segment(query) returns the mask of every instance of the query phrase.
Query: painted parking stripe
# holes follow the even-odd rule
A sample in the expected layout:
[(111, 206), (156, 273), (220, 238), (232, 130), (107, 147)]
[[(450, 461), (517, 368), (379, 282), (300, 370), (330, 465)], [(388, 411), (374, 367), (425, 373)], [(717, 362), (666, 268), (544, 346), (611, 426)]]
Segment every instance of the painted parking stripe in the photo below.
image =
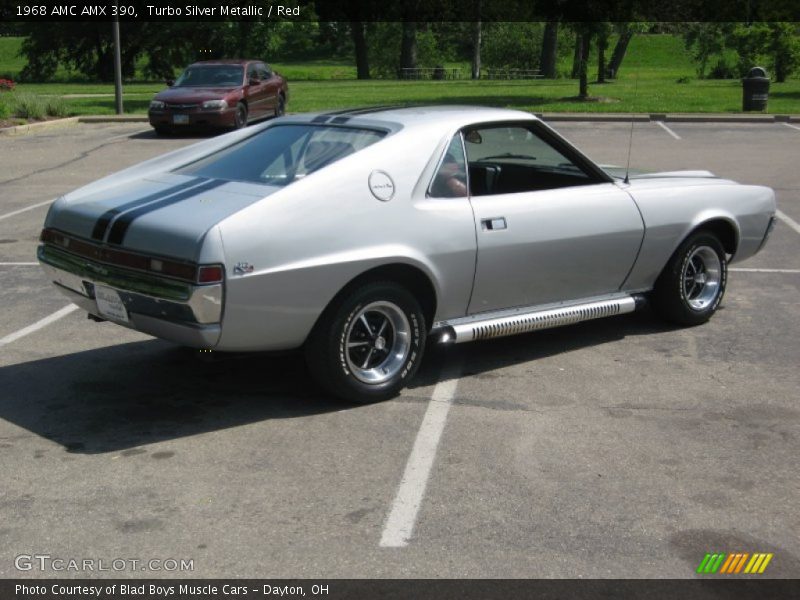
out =
[(782, 269), (760, 268), (730, 268), (727, 270), (734, 272), (742, 272), (765, 273), (797, 274), (800, 273), (800, 269)]
[(800, 130), (800, 126), (793, 125), (788, 123), (782, 123), (786, 126), (797, 130)]
[(37, 208), (53, 203), (55, 199), (45, 201), (31, 205), (24, 208), (13, 211), (0, 216), (0, 220), (3, 220), (31, 210)]
[(800, 235), (800, 225), (781, 211), (777, 209), (776, 216), (787, 225), (796, 232)]
[(71, 304), (50, 315), (32, 324), (6, 336), (0, 339), (0, 347), (7, 345), (19, 339), (37, 331), (73, 312), (78, 309), (77, 305)]
[(659, 126), (675, 139), (677, 140), (681, 140), (682, 138), (662, 122), (660, 121), (655, 121), (655, 123)]
[(443, 380), (436, 385), (407, 462), (403, 476), (384, 528), (380, 542), (380, 547), (405, 547), (411, 537), (425, 492), (440, 440), (457, 387), (460, 368), (457, 364), (442, 373)]
[(0, 266), (36, 266), (40, 263), (36, 262), (0, 262)]

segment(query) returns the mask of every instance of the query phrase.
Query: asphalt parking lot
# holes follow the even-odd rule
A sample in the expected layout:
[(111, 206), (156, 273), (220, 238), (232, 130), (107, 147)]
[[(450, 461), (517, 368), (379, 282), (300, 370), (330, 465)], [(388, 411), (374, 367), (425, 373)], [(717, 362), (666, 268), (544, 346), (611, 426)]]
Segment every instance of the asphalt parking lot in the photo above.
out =
[[(651, 170), (706, 169), (742, 182), (773, 186), (783, 215), (763, 253), (732, 268), (722, 310), (707, 324), (690, 330), (664, 326), (646, 311), (566, 328), (430, 351), (415, 384), (394, 401), (357, 408), (338, 404), (312, 387), (301, 357), (253, 357), (206, 363), (190, 352), (116, 326), (91, 322), (78, 311), (62, 311), (68, 304), (32, 262), (49, 199), (114, 171), (199, 139), (157, 139), (144, 124), (77, 125), (0, 139), (0, 300), (0, 577), (82, 576), (229, 577), (691, 577), (706, 552), (773, 552), (765, 577), (800, 577), (800, 404), (800, 306), (797, 301), (800, 288), (800, 126), (794, 124), (636, 123), (631, 165)], [(15, 556), (35, 554), (68, 559), (193, 559), (191, 572), (60, 572), (16, 569)], [(554, 123), (558, 129), (599, 163), (626, 164), (629, 123)]]

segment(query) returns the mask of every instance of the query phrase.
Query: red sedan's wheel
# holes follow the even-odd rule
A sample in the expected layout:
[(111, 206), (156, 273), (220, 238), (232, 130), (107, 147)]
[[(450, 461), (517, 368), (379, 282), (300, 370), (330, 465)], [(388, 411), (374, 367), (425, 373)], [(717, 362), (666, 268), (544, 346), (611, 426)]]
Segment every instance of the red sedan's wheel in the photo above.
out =
[(285, 97), (281, 93), (278, 98), (278, 101), (276, 105), (275, 112), (275, 117), (280, 117), (285, 115)]
[(234, 118), (234, 125), (235, 129), (241, 129), (247, 125), (248, 117), (248, 111), (247, 107), (243, 102), (239, 102), (236, 108), (236, 112)]

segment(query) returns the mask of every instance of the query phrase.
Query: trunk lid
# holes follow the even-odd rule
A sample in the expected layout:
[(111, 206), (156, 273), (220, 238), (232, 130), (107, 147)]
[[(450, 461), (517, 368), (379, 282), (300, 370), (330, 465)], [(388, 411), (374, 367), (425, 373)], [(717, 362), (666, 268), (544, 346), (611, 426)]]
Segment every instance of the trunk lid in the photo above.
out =
[(193, 261), (197, 260), (207, 232), (222, 220), (282, 188), (257, 184), (168, 173), (132, 181), (110, 189), (85, 195), (71, 195), (56, 202), (48, 214), (45, 226), (91, 241), (143, 253)]

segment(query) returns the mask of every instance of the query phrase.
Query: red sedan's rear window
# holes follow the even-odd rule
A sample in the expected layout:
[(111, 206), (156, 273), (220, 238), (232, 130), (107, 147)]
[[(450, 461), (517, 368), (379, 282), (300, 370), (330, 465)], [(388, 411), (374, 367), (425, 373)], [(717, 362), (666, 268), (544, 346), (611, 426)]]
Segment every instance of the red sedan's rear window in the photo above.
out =
[(320, 125), (276, 125), (238, 143), (178, 170), (179, 173), (206, 177), (284, 186), (313, 172), (331, 164), (378, 141), (387, 134), (383, 131), (345, 127), (335, 127)]

